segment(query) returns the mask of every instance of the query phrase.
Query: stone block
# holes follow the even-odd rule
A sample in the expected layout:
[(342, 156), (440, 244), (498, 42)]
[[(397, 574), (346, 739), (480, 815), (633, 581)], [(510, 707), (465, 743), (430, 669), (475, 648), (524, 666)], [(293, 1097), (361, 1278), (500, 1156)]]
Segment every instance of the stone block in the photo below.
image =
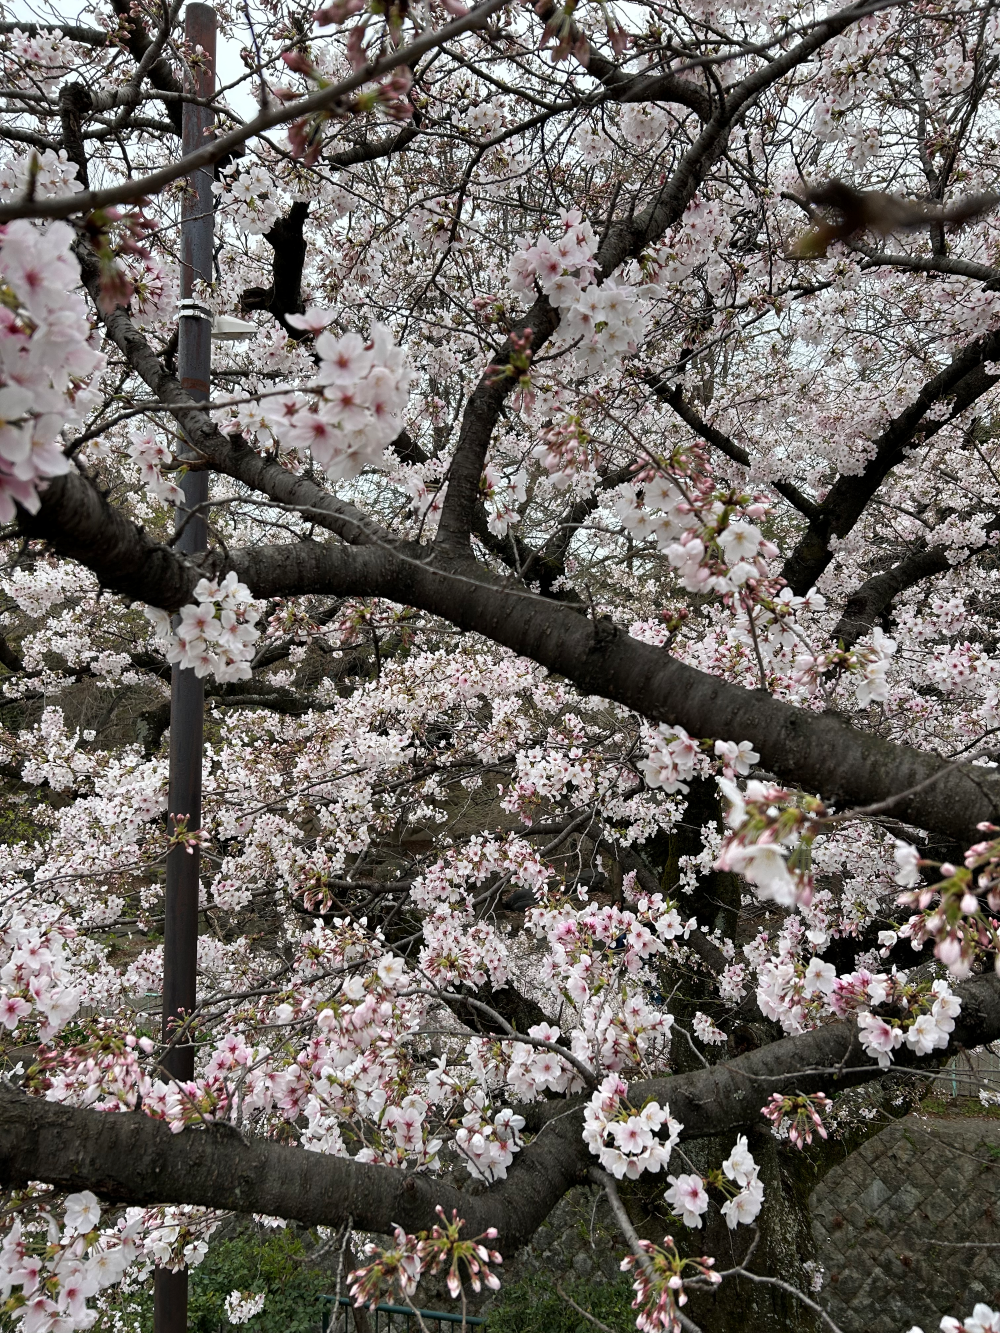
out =
[(954, 1212), (959, 1201), (947, 1194), (942, 1189), (935, 1189), (934, 1193), (924, 1200), (921, 1211), (932, 1224), (940, 1224)]
[(886, 1200), (892, 1195), (888, 1185), (877, 1175), (867, 1186), (858, 1197), (858, 1205), (866, 1216), (873, 1215)]
[(590, 1277), (594, 1269), (594, 1265), (592, 1257), (584, 1250), (580, 1250), (573, 1256), (572, 1263), (573, 1271), (579, 1276), (583, 1278)]
[(838, 1275), (837, 1288), (837, 1297), (839, 1302), (849, 1304), (861, 1290), (865, 1283), (865, 1275), (855, 1267), (851, 1266), (840, 1271)]
[(847, 1333), (902, 1333), (914, 1324), (933, 1331), (943, 1314), (959, 1316), (970, 1312), (976, 1299), (1000, 1307), (1000, 1249), (962, 1251), (926, 1243), (936, 1238), (952, 1241), (1000, 1240), (1000, 1185), (1000, 1165), (987, 1152), (988, 1145), (1000, 1145), (1000, 1125), (989, 1121), (947, 1122), (912, 1117), (871, 1140), (845, 1162), (832, 1169), (814, 1193), (816, 1255), (829, 1274), (822, 1300), (833, 1319)]
[(900, 1188), (880, 1211), (880, 1221), (882, 1213), (886, 1214), (887, 1220), (891, 1219), (893, 1226), (898, 1228), (900, 1222), (909, 1218), (920, 1202), (924, 1194), (914, 1183), (905, 1183)]

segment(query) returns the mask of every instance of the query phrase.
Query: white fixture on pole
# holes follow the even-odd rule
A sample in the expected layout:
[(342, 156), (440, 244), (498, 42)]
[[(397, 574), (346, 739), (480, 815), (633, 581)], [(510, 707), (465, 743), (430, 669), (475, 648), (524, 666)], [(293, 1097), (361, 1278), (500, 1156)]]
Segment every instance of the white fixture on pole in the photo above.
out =
[(257, 326), (251, 322), (227, 315), (216, 315), (213, 320), (211, 337), (215, 341), (242, 341), (255, 336), (258, 331)]

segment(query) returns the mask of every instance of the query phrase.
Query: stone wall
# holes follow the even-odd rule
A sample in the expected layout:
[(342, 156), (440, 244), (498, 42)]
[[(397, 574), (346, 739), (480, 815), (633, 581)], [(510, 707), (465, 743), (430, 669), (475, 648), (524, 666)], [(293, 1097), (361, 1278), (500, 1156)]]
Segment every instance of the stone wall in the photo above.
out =
[(622, 1240), (602, 1190), (581, 1187), (572, 1191), (559, 1203), (533, 1237), (531, 1243), (510, 1262), (504, 1265), (503, 1281), (511, 1283), (540, 1274), (561, 1282), (563, 1274), (569, 1280), (580, 1279), (596, 1282), (621, 1280), (620, 1260), (625, 1252)]
[(1000, 1309), (1000, 1121), (974, 1118), (949, 1120), (912, 1116), (882, 1132), (828, 1174), (812, 1195), (813, 1227), (826, 1277), (819, 1300), (845, 1333), (906, 1333), (913, 1324), (935, 1333), (943, 1313), (962, 1318), (978, 1300)]

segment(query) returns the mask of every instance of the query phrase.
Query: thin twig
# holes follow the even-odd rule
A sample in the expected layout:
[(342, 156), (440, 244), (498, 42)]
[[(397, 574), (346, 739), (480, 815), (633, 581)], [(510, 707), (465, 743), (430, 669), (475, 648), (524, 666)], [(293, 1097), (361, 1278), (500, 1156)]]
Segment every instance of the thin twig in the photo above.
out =
[(557, 1293), (563, 1301), (571, 1307), (578, 1313), (605, 1333), (615, 1333), (615, 1331), (580, 1306), (569, 1296), (565, 1293), (557, 1280), (554, 1284)]
[(771, 1285), (775, 1286), (796, 1297), (809, 1308), (816, 1312), (833, 1333), (843, 1333), (842, 1329), (832, 1319), (820, 1305), (807, 1296), (797, 1287), (778, 1278), (751, 1273), (741, 1266), (719, 1274), (722, 1278), (735, 1276), (742, 1277), (754, 1283)]
[[(615, 1180), (610, 1174), (594, 1166), (588, 1173), (589, 1178), (604, 1189), (619, 1227), (637, 1261), (651, 1279), (656, 1275), (652, 1263), (642, 1246), (618, 1192)], [(701, 1328), (677, 1308), (675, 1312), (685, 1333), (702, 1333)]]

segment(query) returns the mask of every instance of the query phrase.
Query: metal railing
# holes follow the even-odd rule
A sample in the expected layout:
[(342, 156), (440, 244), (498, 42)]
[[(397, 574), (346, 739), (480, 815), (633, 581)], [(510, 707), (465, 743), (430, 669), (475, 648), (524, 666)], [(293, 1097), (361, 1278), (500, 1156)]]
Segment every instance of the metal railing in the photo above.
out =
[(469, 1329), (486, 1325), (486, 1318), (452, 1311), (415, 1310), (406, 1306), (384, 1303), (357, 1311), (349, 1297), (323, 1296), (323, 1300), (328, 1303), (323, 1319), (323, 1333), (361, 1333), (361, 1327), (355, 1315), (362, 1313), (367, 1317), (367, 1327), (373, 1333), (422, 1333), (420, 1320), (431, 1333), (442, 1333), (460, 1330), (463, 1324)]

